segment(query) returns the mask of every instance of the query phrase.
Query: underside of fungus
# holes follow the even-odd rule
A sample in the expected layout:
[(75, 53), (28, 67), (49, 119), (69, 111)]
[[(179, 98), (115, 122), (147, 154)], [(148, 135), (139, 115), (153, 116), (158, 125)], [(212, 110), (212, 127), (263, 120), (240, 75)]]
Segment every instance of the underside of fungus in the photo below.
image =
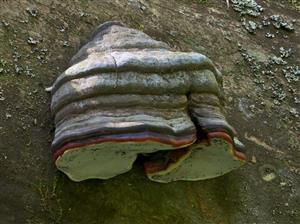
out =
[(106, 22), (98, 27), (87, 44), (83, 46), (70, 62), (70, 67), (58, 77), (52, 87), (52, 97), (51, 108), (54, 116), (55, 128), (55, 134), (52, 146), (56, 166), (72, 180), (79, 181), (92, 178), (107, 179), (123, 173), (129, 171), (139, 154), (144, 155), (145, 161), (144, 165), (146, 174), (151, 180), (164, 183), (179, 180), (196, 181), (220, 176), (242, 165), (245, 160), (244, 154), (238, 150), (233, 140), (235, 132), (225, 119), (222, 106), (221, 75), (208, 58), (201, 54), (192, 52), (188, 53), (174, 51), (165, 43), (154, 40), (142, 32), (137, 30), (128, 28), (118, 22)]

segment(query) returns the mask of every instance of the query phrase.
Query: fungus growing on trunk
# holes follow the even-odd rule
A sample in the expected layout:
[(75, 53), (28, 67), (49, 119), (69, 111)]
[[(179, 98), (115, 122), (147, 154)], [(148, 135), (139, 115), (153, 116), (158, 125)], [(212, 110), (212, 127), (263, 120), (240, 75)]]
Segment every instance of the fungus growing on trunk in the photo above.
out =
[(192, 52), (188, 53), (174, 51), (165, 43), (154, 40), (142, 32), (137, 30), (128, 28), (117, 22), (106, 22), (98, 27), (87, 44), (83, 46), (70, 62), (70, 67), (58, 77), (52, 87), (52, 98), (51, 107), (55, 120), (55, 134), (52, 146), (56, 167), (75, 181), (79, 181), (91, 178), (107, 179), (130, 170), (138, 154), (146, 155), (145, 170), (147, 175), (151, 180), (159, 182), (168, 182), (178, 180), (198, 180), (216, 177), (224, 174), (242, 165), (245, 160), (245, 155), (237, 150), (233, 141), (234, 131), (224, 118), (221, 100), (223, 96), (220, 88), (222, 79), (221, 75), (208, 58), (201, 54)]

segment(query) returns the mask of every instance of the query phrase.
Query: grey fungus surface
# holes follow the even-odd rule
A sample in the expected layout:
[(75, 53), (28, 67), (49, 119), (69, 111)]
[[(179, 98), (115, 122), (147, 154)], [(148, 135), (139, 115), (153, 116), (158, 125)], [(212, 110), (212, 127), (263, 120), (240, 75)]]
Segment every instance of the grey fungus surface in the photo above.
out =
[[(220, 72), (216, 69), (211, 60), (202, 54), (191, 52), (175, 52), (166, 43), (154, 40), (143, 32), (128, 28), (118, 22), (106, 22), (98, 27), (87, 44), (83, 46), (71, 60), (69, 68), (59, 76), (53, 85), (52, 94), (51, 108), (55, 121), (55, 134), (52, 146), (56, 167), (73, 180), (78, 181), (92, 178), (101, 179), (107, 179), (128, 171), (139, 154), (146, 155), (145, 170), (151, 180), (159, 182), (167, 182), (179, 180), (188, 180), (192, 181), (216, 177), (227, 173), (243, 164), (244, 160), (244, 155), (236, 150), (232, 140), (235, 134), (234, 129), (227, 123), (222, 106), (222, 78)], [(162, 157), (157, 160), (158, 154), (170, 161), (161, 163)]]

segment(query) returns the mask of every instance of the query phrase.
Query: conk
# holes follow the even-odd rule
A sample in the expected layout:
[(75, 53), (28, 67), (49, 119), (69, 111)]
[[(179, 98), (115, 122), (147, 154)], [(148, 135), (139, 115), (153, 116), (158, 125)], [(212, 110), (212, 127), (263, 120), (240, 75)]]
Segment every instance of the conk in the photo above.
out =
[(72, 180), (79, 181), (92, 178), (107, 179), (126, 172), (130, 170), (138, 154), (144, 155), (145, 172), (151, 180), (164, 183), (179, 180), (195, 181), (216, 177), (225, 174), (242, 165), (245, 161), (245, 156), (238, 148), (233, 140), (235, 132), (225, 119), (222, 107), (221, 75), (210, 60), (202, 54), (190, 52), (186, 53), (173, 51), (166, 43), (154, 40), (143, 32), (128, 28), (118, 22), (106, 22), (98, 27), (87, 44), (83, 46), (70, 62), (70, 67), (57, 78), (52, 88), (52, 96), (51, 109), (55, 118), (55, 134), (52, 146), (56, 166)]

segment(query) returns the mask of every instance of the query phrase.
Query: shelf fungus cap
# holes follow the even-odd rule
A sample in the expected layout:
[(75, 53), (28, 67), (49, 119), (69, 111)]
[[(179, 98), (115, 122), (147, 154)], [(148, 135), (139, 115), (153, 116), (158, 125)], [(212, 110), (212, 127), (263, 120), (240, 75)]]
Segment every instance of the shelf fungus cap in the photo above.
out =
[(52, 147), (55, 163), (58, 169), (65, 173), (71, 180), (78, 181), (92, 178), (101, 179), (107, 179), (126, 172), (130, 170), (138, 155), (145, 155), (145, 172), (151, 180), (159, 182), (167, 182), (179, 180), (200, 180), (216, 177), (227, 173), (243, 164), (245, 160), (244, 154), (236, 149), (233, 139), (236, 131), (226, 122), (222, 105), (222, 78), (220, 73), (215, 67), (210, 59), (200, 53), (174, 51), (165, 43), (153, 39), (143, 32), (134, 29), (128, 28), (119, 22), (106, 22), (98, 27), (87, 44), (82, 47), (70, 62), (70, 67), (59, 76), (51, 88), (52, 95), (51, 108), (54, 117), (55, 131)]

